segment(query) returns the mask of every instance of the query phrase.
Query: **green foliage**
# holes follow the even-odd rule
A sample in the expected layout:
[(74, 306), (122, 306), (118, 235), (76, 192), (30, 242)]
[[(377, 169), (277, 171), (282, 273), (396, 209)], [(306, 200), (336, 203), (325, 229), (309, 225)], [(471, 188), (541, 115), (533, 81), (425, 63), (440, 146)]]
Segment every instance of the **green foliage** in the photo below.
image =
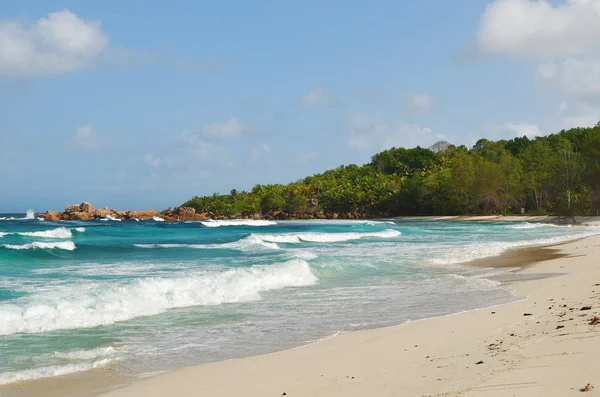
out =
[(600, 123), (593, 128), (577, 128), (544, 137), (529, 138), (525, 137), (496, 141), (481, 139), (470, 149), (463, 145), (457, 147), (442, 140), (428, 149), (418, 147), (410, 149), (393, 148), (374, 155), (369, 164), (341, 166), (286, 185), (255, 185), (250, 192), (231, 190), (229, 194), (217, 194), (193, 198), (182, 205), (218, 216), (246, 216), (258, 213), (268, 216), (299, 217), (326, 216), (381, 216), (414, 215), (500, 214), (519, 213), (522, 207), (532, 214), (600, 214)]

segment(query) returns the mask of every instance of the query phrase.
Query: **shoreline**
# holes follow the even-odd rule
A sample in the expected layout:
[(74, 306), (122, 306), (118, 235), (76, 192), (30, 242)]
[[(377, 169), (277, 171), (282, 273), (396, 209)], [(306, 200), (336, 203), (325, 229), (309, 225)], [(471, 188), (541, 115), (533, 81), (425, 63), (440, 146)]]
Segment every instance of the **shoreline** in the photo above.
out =
[(138, 211), (109, 209), (108, 207), (96, 208), (89, 202), (67, 206), (63, 212), (48, 210), (44, 213), (32, 213), (35, 218), (47, 221), (76, 220), (80, 221), (101, 220), (132, 220), (136, 221), (153, 219), (159, 221), (177, 222), (182, 221), (213, 221), (236, 220), (264, 221), (307, 220), (371, 220), (388, 219), (400, 221), (447, 221), (480, 222), (521, 222), (567, 224), (600, 225), (600, 216), (561, 216), (551, 215), (537, 216), (524, 214), (520, 215), (464, 215), (442, 216), (400, 216), (392, 217), (384, 213), (353, 211), (345, 213), (331, 213), (320, 210), (315, 206), (311, 211), (303, 213), (287, 213), (280, 211), (264, 213), (260, 212), (249, 214), (242, 213), (229, 216), (218, 216), (211, 212), (197, 213), (193, 207), (178, 207), (161, 211), (150, 209)]
[[(25, 392), (29, 396), (50, 397), (67, 396), (71, 397), (90, 396), (116, 397), (137, 395), (138, 394), (127, 394), (145, 386), (142, 385), (166, 382), (172, 377), (178, 378), (181, 371), (186, 374), (190, 371), (206, 372), (208, 367), (234, 366), (252, 361), (277, 360), (279, 356), (295, 355), (289, 352), (320, 350), (324, 346), (337, 343), (332, 341), (349, 338), (355, 339), (347, 335), (363, 335), (367, 333), (386, 333), (390, 330), (425, 322), (444, 322), (447, 317), (460, 316), (493, 308), (515, 305), (524, 300), (517, 301), (500, 305), (448, 314), (436, 317), (412, 320), (401, 324), (380, 328), (343, 332), (335, 336), (329, 336), (321, 340), (277, 352), (204, 364), (172, 370), (154, 377), (141, 379), (120, 374), (114, 371), (101, 369), (23, 383), (8, 385), (7, 390), (12, 390), (15, 396)], [(529, 279), (511, 275), (520, 275), (527, 274), (546, 263), (568, 259), (569, 253), (565, 252), (565, 247), (592, 239), (600, 239), (598, 235), (555, 245), (547, 246), (525, 247), (507, 251), (497, 256), (480, 259), (464, 264), (470, 266), (502, 268), (521, 267), (516, 271), (509, 271), (504, 274), (510, 277), (499, 277), (497, 281), (502, 282), (503, 287), (515, 292), (515, 297), (519, 296), (515, 288), (519, 289), (520, 285), (548, 278), (548, 274), (532, 274)], [(145, 396), (151, 391), (145, 389), (139, 396)], [(224, 395), (218, 388), (213, 391), (219, 395)], [(114, 388), (118, 388), (106, 394), (100, 394)], [(517, 264), (513, 261), (517, 258), (521, 261)], [(159, 396), (167, 394), (149, 394)], [(298, 354), (304, 357), (304, 352)]]
[[(287, 395), (294, 396), (399, 395), (415, 396), (449, 394), (470, 396), (491, 390), (493, 396), (565, 396), (590, 383), (598, 383), (599, 366), (595, 360), (600, 350), (600, 327), (588, 324), (600, 311), (600, 270), (595, 265), (593, 255), (600, 253), (600, 235), (563, 243), (559, 249), (565, 256), (533, 263), (518, 272), (532, 276), (543, 273), (554, 277), (532, 278), (510, 283), (509, 289), (525, 299), (496, 306), (414, 321), (390, 327), (345, 333), (302, 348), (180, 369), (106, 393), (102, 397), (164, 396), (174, 394), (184, 397), (202, 394), (232, 396), (242, 393), (247, 396)], [(593, 306), (590, 310), (580, 311), (587, 305)]]

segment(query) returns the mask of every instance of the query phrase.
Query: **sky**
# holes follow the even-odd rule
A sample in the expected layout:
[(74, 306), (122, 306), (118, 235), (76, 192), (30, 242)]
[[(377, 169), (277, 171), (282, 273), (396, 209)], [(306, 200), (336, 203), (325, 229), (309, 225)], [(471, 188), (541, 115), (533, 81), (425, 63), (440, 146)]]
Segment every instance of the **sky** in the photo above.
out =
[(255, 184), (286, 183), (344, 164), (364, 164), (377, 152), (392, 147), (427, 147), (439, 140), (471, 146), (482, 136), (492, 140), (557, 133), (564, 128), (594, 126), (600, 119), (600, 0), (399, 0), (209, 1), (176, 0), (152, 3), (140, 0), (32, 0), (5, 3), (0, 9), (0, 212), (57, 209), (87, 200), (100, 207), (131, 209), (175, 207), (195, 195), (251, 189)]

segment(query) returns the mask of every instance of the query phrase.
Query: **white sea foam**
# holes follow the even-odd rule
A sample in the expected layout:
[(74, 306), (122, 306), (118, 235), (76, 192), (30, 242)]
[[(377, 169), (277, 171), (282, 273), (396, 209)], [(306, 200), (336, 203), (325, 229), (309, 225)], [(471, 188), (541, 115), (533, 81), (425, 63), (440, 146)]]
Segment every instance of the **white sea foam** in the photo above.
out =
[(70, 374), (104, 367), (111, 363), (114, 360), (110, 359), (104, 359), (96, 361), (63, 365), (59, 365), (49, 366), (18, 371), (1, 373), (0, 376), (0, 385), (4, 385), (17, 382), (34, 380), (39, 379)]
[(217, 220), (201, 221), (200, 223), (208, 227), (238, 226), (269, 226), (276, 225), (277, 222), (266, 220), (237, 219), (231, 220)]
[(41, 249), (58, 249), (72, 251), (76, 249), (75, 245), (72, 241), (52, 242), (37, 242), (27, 243), (29, 244), (19, 245), (3, 244), (3, 247), (9, 249), (18, 250)]
[[(432, 259), (431, 263), (437, 265), (444, 265), (464, 263), (478, 259), (490, 257), (499, 255), (506, 251), (511, 249), (529, 246), (538, 246), (556, 244), (578, 238), (586, 237), (600, 234), (600, 229), (595, 227), (588, 227), (586, 232), (578, 234), (558, 236), (547, 238), (540, 238), (540, 239), (509, 242), (485, 242), (456, 246), (446, 250), (443, 254), (445, 256)], [(444, 250), (438, 250), (440, 253)]]
[[(89, 276), (135, 276), (139, 277), (144, 276), (159, 276), (163, 274), (172, 275), (174, 270), (191, 270), (190, 263), (157, 263), (135, 262), (119, 262), (115, 263), (88, 263), (69, 266), (53, 267), (30, 270), (32, 274), (65, 274)], [(0, 288), (2, 287), (1, 278), (0, 280)]]
[(105, 358), (110, 357), (115, 355), (116, 351), (114, 347), (111, 346), (107, 347), (103, 347), (87, 350), (78, 350), (67, 352), (54, 352), (52, 357), (65, 360), (92, 360), (100, 358)]
[(156, 216), (153, 216), (152, 219), (157, 222), (164, 222), (164, 219), (160, 217)]
[(220, 271), (203, 271), (176, 278), (143, 278), (108, 284), (102, 281), (91, 281), (83, 283), (76, 288), (64, 288), (60, 286), (45, 289), (37, 293), (0, 305), (0, 335), (19, 333), (36, 333), (54, 330), (94, 327), (143, 316), (157, 315), (170, 309), (177, 308), (247, 301), (260, 299), (262, 292), (277, 289), (313, 285), (317, 280), (306, 261), (294, 259), (289, 261), (272, 265), (258, 265), (248, 268), (239, 268)]
[(99, 219), (102, 221), (121, 221), (121, 219), (115, 218), (114, 217), (110, 215), (106, 215), (105, 218)]
[(19, 220), (31, 220), (36, 219), (35, 217), (35, 213), (33, 210), (29, 209), (26, 212), (26, 213), (25, 217), (21, 218), (9, 217), (0, 217), (0, 221)]
[(318, 258), (318, 255), (312, 252), (308, 251), (293, 250), (292, 256), (305, 260), (312, 260)]
[(282, 243), (288, 243), (293, 244), (302, 242), (323, 243), (343, 242), (362, 239), (365, 238), (383, 238), (387, 239), (401, 236), (401, 232), (393, 229), (389, 229), (379, 232), (370, 232), (360, 233), (356, 232), (342, 233), (295, 233), (271, 235), (272, 234), (255, 234), (248, 236), (265, 242)]
[(19, 235), (29, 237), (51, 238), (64, 239), (71, 238), (72, 236), (71, 230), (63, 227), (61, 227), (56, 229), (43, 231), (29, 232), (22, 232), (18, 233)]
[(82, 233), (86, 231), (86, 228), (84, 227), (78, 227), (74, 228), (74, 230), (80, 233)]
[(280, 248), (277, 244), (273, 242), (264, 241), (259, 237), (252, 235), (237, 241), (219, 244), (134, 244), (135, 247), (140, 248), (177, 248), (200, 249), (232, 249), (244, 251), (248, 251), (267, 248), (275, 250)]
[(514, 225), (510, 225), (507, 227), (514, 229), (528, 229), (541, 228), (546, 227), (563, 228), (572, 227), (572, 225), (560, 225), (544, 223), (534, 223), (524, 222), (526, 223), (521, 223)]
[(9, 234), (10, 233), (4, 232), (0, 232), (0, 238), (1, 238)]
[(465, 288), (468, 290), (474, 290), (479, 291), (487, 289), (494, 289), (501, 285), (501, 282), (489, 279), (489, 275), (485, 275), (480, 277), (476, 276), (471, 276), (471, 277), (455, 274), (450, 274), (447, 276), (460, 282), (461, 282), (463, 288)]
[(278, 243), (298, 244), (303, 242), (324, 243), (342, 242), (367, 238), (382, 238), (386, 239), (401, 236), (401, 232), (391, 229), (379, 232), (365, 233), (294, 233), (271, 235), (273, 234), (252, 234), (242, 239), (233, 242), (218, 244), (133, 244), (138, 248), (178, 248), (201, 249), (232, 249), (244, 251), (249, 251), (266, 248), (276, 250), (280, 248)]

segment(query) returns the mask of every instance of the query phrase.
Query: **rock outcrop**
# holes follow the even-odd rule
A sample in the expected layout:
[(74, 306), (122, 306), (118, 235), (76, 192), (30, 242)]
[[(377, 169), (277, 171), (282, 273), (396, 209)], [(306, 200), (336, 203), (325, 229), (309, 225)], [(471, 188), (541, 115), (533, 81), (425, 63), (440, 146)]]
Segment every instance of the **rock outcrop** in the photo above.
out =
[(45, 214), (37, 214), (36, 217), (41, 218), (47, 221), (57, 221), (61, 220), (61, 214), (56, 211), (51, 210), (47, 210)]
[(124, 220), (134, 219), (145, 220), (157, 217), (169, 221), (202, 221), (212, 219), (240, 219), (244, 218), (256, 220), (315, 219), (363, 219), (388, 217), (389, 214), (374, 213), (354, 211), (350, 212), (325, 212), (319, 208), (318, 199), (312, 198), (302, 213), (288, 213), (282, 210), (263, 212), (259, 212), (248, 214), (240, 213), (230, 217), (221, 216), (210, 212), (198, 213), (191, 207), (178, 207), (173, 210), (169, 209), (162, 212), (152, 209), (137, 211), (126, 210), (121, 212), (107, 207), (101, 208), (96, 208), (90, 203), (86, 202), (76, 205), (70, 205), (61, 213), (50, 210), (43, 214), (36, 214), (37, 217), (50, 221), (69, 220), (80, 220), (105, 219), (109, 217)]

